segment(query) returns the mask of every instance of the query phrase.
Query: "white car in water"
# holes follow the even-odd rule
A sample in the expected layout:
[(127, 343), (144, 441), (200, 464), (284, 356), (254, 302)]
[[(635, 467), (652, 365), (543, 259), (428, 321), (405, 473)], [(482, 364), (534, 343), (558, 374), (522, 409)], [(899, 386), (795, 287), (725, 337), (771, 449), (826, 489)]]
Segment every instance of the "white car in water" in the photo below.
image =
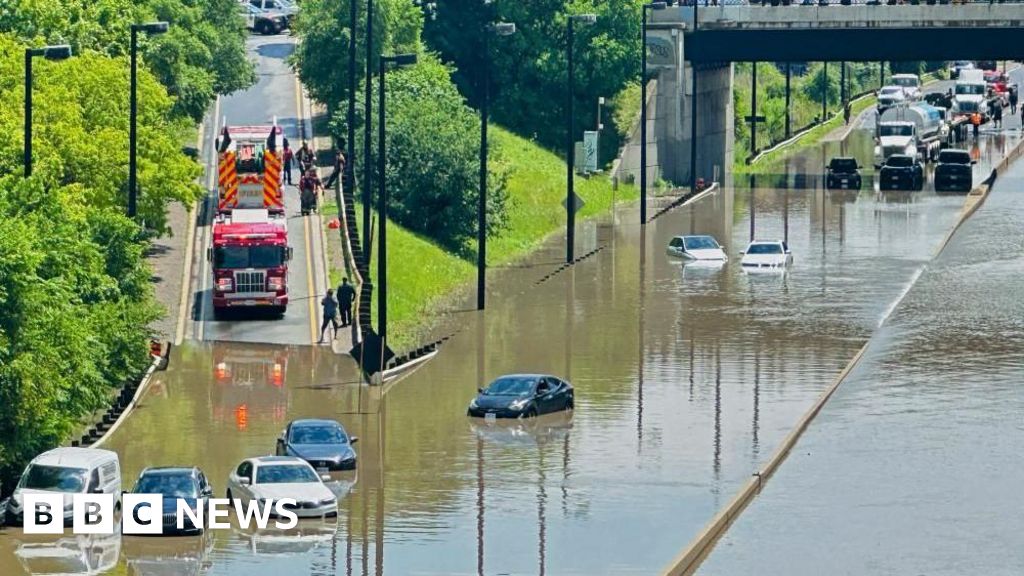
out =
[(728, 260), (727, 255), (714, 237), (707, 235), (688, 235), (673, 237), (666, 250), (669, 255), (696, 261), (717, 261), (724, 262)]
[(753, 270), (766, 269), (771, 270), (784, 269), (793, 263), (793, 256), (786, 242), (777, 240), (755, 240), (749, 244), (742, 253), (741, 265), (744, 270)]
[(290, 498), (296, 501), (296, 505), (285, 507), (301, 518), (308, 517), (328, 517), (337, 516), (337, 498), (330, 488), (324, 484), (324, 480), (331, 478), (327, 475), (320, 476), (310, 464), (301, 458), (289, 456), (264, 456), (244, 460), (229, 477), (226, 495), (228, 499), (239, 499), (244, 505), (253, 500), (260, 502), (273, 502), (285, 498)]

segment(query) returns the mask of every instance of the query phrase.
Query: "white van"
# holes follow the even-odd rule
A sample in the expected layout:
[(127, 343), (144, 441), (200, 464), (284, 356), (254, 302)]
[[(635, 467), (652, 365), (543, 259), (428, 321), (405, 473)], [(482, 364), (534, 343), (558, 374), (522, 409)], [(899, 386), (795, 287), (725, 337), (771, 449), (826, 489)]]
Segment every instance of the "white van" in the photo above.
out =
[(23, 495), (27, 493), (64, 493), (64, 521), (70, 520), (72, 513), (72, 495), (78, 493), (113, 494), (119, 509), (122, 490), (121, 477), (118, 455), (112, 451), (92, 448), (62, 447), (45, 452), (32, 460), (23, 473), (8, 503), (5, 518), (8, 524), (21, 525), (23, 521)]

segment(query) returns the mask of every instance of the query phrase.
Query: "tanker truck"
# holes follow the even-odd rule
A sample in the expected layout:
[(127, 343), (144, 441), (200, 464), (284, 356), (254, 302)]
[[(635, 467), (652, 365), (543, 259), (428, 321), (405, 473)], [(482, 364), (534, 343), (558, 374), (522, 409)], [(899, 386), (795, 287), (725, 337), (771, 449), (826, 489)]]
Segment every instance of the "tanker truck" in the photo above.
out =
[(879, 168), (889, 156), (896, 154), (904, 154), (915, 158), (922, 162), (934, 160), (939, 151), (949, 139), (949, 128), (944, 119), (945, 110), (923, 103), (919, 103), (912, 105), (903, 105), (888, 109), (880, 115), (876, 124), (876, 140), (874, 165)]

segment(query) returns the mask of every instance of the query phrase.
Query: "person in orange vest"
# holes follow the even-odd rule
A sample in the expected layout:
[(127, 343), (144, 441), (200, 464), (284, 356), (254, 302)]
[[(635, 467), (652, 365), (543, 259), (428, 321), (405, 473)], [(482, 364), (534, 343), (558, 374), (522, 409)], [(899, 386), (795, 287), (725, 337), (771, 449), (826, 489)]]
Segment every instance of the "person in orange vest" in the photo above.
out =
[(977, 140), (979, 133), (979, 128), (981, 124), (981, 115), (977, 112), (973, 112), (970, 118), (973, 129), (973, 135)]

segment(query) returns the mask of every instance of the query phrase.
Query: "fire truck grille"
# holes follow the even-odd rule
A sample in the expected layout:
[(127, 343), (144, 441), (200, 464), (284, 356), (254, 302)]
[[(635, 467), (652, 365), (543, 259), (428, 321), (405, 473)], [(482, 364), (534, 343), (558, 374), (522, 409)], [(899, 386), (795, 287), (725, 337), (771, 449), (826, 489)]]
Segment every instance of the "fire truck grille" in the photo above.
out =
[(261, 292), (265, 291), (265, 273), (261, 271), (256, 272), (236, 272), (235, 284), (237, 293), (248, 293)]

